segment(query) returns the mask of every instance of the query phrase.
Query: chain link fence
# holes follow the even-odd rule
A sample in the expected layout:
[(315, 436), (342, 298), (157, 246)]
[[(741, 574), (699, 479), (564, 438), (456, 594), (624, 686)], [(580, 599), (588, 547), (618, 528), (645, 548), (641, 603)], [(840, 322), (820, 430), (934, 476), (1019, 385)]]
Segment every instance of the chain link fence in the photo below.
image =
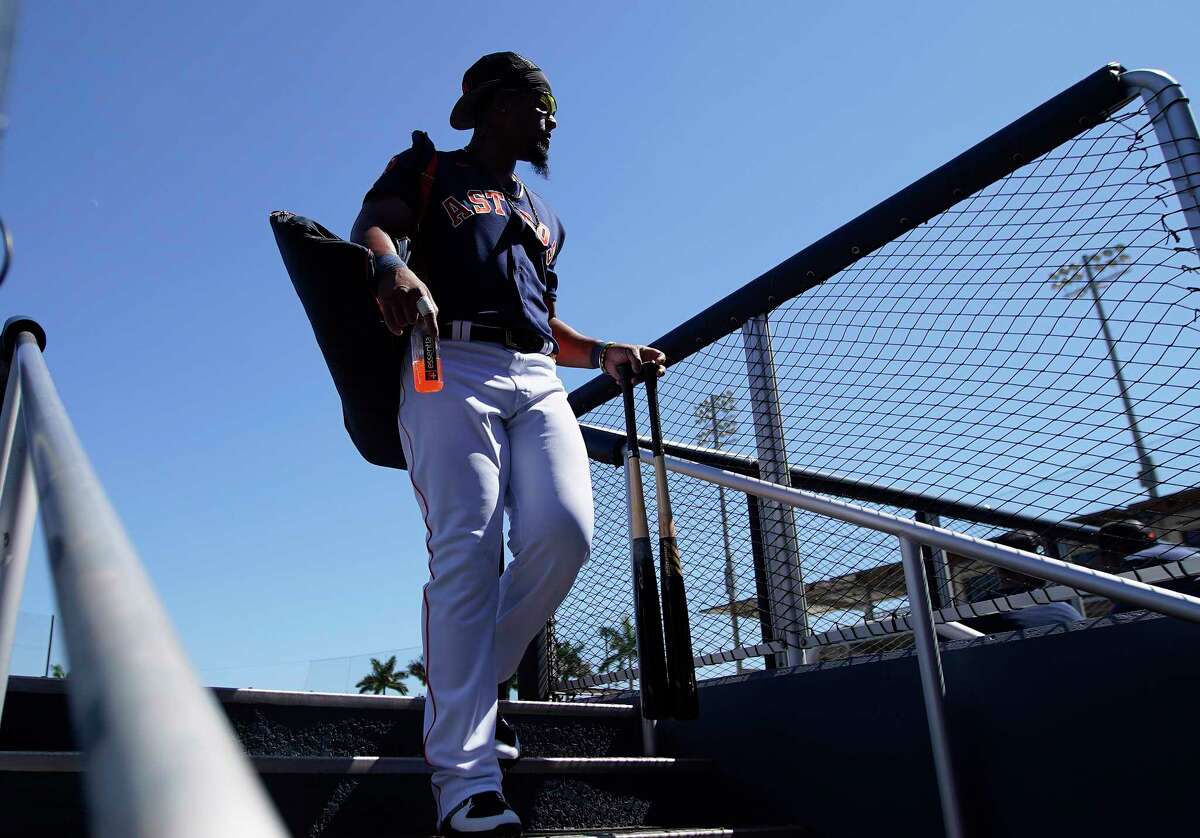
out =
[[(1026, 537), (1025, 547), (1114, 571), (1136, 544), (1183, 545), (1200, 542), (1200, 286), (1196, 251), (1146, 107), (1134, 103), (907, 232), (770, 312), (771, 349), (792, 485), (830, 493), (830, 476), (847, 500), (985, 538)], [(765, 542), (757, 503), (743, 494), (672, 473), (671, 491), (684, 564), (696, 656), (715, 655), (797, 631), (814, 644), (811, 661), (898, 649), (912, 642), (904, 631), (845, 642), (837, 631), (907, 612), (897, 541), (890, 536), (796, 510), (790, 543)], [(554, 619), (555, 674), (565, 693), (582, 694), (634, 687), (636, 679), (610, 674), (635, 666), (624, 474), (618, 466), (592, 462), (597, 516), (593, 557)], [(716, 340), (672, 367), (659, 388), (665, 440), (700, 447), (754, 467), (761, 457), (742, 330)], [(1039, 585), (954, 556), (927, 551), (935, 607), (981, 604), (1035, 591)], [(763, 571), (763, 554), (792, 549), (803, 580), (806, 613), (783, 626), (773, 615)], [(700, 666), (699, 679), (772, 665), (771, 655)], [(593, 426), (623, 430), (621, 402), (615, 398), (580, 417)], [(1119, 521), (1136, 521), (1140, 530), (1107, 547), (1096, 528)], [(1095, 617), (1111, 604), (1055, 594)], [(649, 429), (644, 400), (638, 392), (639, 429)], [(1054, 524), (1074, 525), (1076, 539)], [(876, 489), (894, 493), (881, 504)]]

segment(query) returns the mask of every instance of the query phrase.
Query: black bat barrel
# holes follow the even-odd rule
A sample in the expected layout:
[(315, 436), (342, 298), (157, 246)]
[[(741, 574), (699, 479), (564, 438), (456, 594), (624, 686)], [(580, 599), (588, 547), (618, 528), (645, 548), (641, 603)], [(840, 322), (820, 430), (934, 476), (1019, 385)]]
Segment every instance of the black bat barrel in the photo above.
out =
[(629, 520), (634, 597), (643, 717), (658, 720), (671, 714), (671, 705), (664, 648), (663, 627), (654, 572), (654, 559), (648, 527), (642, 483), (633, 396), (632, 372), (628, 364), (620, 366), (625, 410), (627, 441), (627, 485), (629, 500)]
[(658, 511), (660, 567), (668, 681), (671, 697), (672, 715), (678, 719), (695, 719), (700, 715), (685, 585), (669, 492), (657, 391), (657, 367), (646, 364), (644, 378), (650, 419)]

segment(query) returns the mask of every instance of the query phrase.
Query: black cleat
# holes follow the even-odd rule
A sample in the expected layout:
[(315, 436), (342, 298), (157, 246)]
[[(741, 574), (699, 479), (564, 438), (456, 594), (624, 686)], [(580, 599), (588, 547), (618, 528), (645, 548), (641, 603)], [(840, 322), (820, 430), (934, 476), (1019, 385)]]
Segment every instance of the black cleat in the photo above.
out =
[(522, 825), (518, 816), (508, 805), (500, 793), (493, 791), (476, 793), (463, 801), (448, 814), (441, 824), (441, 834), (446, 837), (453, 836), (504, 836), (504, 838), (519, 838), (522, 834)]
[(501, 715), (497, 714), (495, 738), (495, 752), (502, 769), (510, 768), (521, 758), (521, 751), (520, 742), (515, 729)]

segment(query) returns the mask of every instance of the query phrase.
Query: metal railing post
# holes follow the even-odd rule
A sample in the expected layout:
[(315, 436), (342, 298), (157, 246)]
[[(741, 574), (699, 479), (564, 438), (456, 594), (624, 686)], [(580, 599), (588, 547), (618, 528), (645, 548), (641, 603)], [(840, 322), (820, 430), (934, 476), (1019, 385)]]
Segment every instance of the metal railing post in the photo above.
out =
[[(934, 602), (939, 608), (954, 604), (957, 599), (946, 551), (926, 545), (921, 545), (922, 557), (932, 572), (931, 577), (933, 581), (931, 594)], [(914, 516), (915, 521), (941, 527), (939, 515), (918, 510)]]
[(1143, 69), (1123, 72), (1119, 77), (1130, 96), (1142, 96), (1159, 142), (1191, 235), (1192, 245), (1200, 255), (1200, 138), (1195, 121), (1188, 105), (1188, 99), (1177, 81), (1164, 71)]
[[(809, 662), (810, 651), (803, 648), (805, 636), (809, 634), (808, 615), (794, 513), (791, 507), (768, 499), (760, 499), (759, 508), (770, 612), (776, 638), (786, 643), (785, 664), (791, 667)], [(747, 320), (742, 329), (752, 413), (761, 479), (789, 487), (791, 482), (768, 320), (765, 314)]]
[[(769, 589), (767, 582), (765, 554), (761, 526), (760, 503), (755, 495), (746, 493), (749, 538), (751, 546), (755, 586), (755, 610), (759, 620), (761, 643), (768, 643), (775, 640), (775, 635), (770, 608)], [(783, 664), (774, 653), (765, 657), (765, 665), (768, 670), (772, 670)]]
[(0, 718), (2, 720), (23, 585), (25, 580), (37, 509), (37, 498), (21, 410), (20, 379), (16, 373), (15, 360), (9, 373), (0, 420), (0, 541)]
[(946, 726), (944, 711), (945, 686), (938, 644), (934, 629), (927, 579), (919, 546), (909, 539), (901, 538), (900, 543), (905, 580), (910, 604), (910, 615), (914, 636), (925, 708), (941, 805), (944, 829), (947, 838), (962, 838), (963, 831), (951, 751)]

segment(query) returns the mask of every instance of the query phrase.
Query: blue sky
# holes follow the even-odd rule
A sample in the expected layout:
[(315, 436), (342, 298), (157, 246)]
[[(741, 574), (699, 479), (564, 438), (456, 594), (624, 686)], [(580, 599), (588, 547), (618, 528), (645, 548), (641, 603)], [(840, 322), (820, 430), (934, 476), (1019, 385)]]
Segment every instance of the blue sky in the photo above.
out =
[[(983, 4), (644, 3), (628, 4), (231, 3), (190, 4), (25, 2), (7, 92), (9, 128), (0, 151), (0, 209), (15, 238), (16, 262), (0, 297), (0, 311), (37, 317), (49, 333), (48, 361), (72, 418), (197, 667), (209, 683), (301, 689), (307, 661), (416, 646), (424, 534), (406, 476), (362, 463), (341, 431), (338, 403), (267, 228), (268, 211), (289, 208), (346, 233), (365, 189), (414, 128), (427, 130), (442, 149), (466, 142), (446, 121), (464, 69), (482, 53), (514, 48), (545, 67), (561, 106), (550, 181), (537, 187), (563, 217), (570, 236), (560, 260), (560, 313), (583, 332), (606, 337), (648, 341), (1110, 60), (1167, 69), (1190, 90), (1200, 89), (1195, 4), (1090, 2)], [(36, 546), (22, 610), (51, 614), (53, 597), (40, 543)], [(566, 371), (569, 389), (589, 375)]]

